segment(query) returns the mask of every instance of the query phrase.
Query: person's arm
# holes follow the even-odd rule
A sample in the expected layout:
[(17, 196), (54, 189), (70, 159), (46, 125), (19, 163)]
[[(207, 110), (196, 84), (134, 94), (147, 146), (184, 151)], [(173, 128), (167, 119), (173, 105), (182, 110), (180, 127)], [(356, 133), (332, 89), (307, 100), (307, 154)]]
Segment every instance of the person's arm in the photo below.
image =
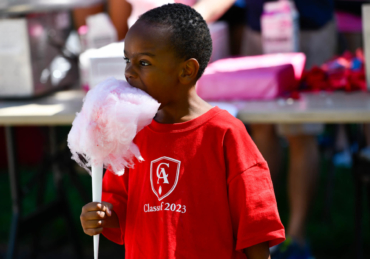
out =
[[(128, 30), (127, 21), (131, 13), (132, 8), (130, 4), (125, 0), (109, 0), (108, 3), (107, 10), (112, 22), (116, 29), (118, 34), (118, 40), (123, 40)], [(81, 26), (86, 24), (86, 19), (88, 16), (103, 12), (104, 12), (104, 4), (100, 4), (91, 7), (77, 8), (73, 10), (73, 14), (75, 29), (77, 29)]]
[(197, 3), (192, 6), (196, 11), (200, 13), (207, 23), (209, 23), (215, 21), (219, 18), (233, 5), (236, 0), (199, 0)]
[(126, 34), (128, 30), (128, 19), (130, 16), (132, 9), (131, 4), (129, 3), (125, 0), (109, 0), (108, 3), (108, 12), (113, 23), (117, 31), (118, 35), (118, 40), (120, 40), (124, 39)]
[(74, 25), (76, 30), (80, 27), (84, 25), (86, 25), (86, 19), (88, 16), (96, 14), (104, 11), (104, 6), (103, 4), (99, 4), (89, 7), (77, 8), (72, 11), (73, 15)]
[(268, 242), (264, 242), (244, 249), (244, 253), (245, 253), (248, 259), (271, 259)]

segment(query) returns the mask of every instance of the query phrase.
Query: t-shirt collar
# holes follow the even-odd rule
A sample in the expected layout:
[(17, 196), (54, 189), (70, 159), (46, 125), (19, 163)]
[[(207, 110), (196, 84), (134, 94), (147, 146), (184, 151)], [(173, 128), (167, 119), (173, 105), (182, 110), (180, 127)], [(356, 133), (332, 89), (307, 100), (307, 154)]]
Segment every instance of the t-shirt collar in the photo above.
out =
[(169, 124), (158, 123), (153, 119), (150, 125), (148, 125), (149, 129), (156, 132), (163, 132), (170, 133), (181, 132), (191, 130), (203, 124), (212, 118), (220, 112), (223, 111), (219, 107), (215, 106), (205, 113), (201, 115), (194, 119), (185, 122)]

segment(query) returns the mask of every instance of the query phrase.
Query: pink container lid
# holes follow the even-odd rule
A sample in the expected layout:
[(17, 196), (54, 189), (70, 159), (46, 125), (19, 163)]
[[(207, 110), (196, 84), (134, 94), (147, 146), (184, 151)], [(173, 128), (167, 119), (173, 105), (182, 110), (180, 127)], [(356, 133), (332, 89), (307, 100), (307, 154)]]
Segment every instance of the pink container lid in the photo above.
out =
[(273, 99), (295, 90), (302, 75), (304, 69), (306, 57), (303, 53), (286, 53), (282, 54), (274, 54), (222, 59), (212, 63), (207, 67), (205, 73), (199, 80), (197, 86), (197, 92), (200, 97), (206, 100), (266, 100)]
[(263, 55), (242, 57), (225, 59), (219, 60), (212, 63), (205, 69), (204, 75), (211, 74), (219, 72), (231, 72), (239, 70), (254, 69), (271, 67), (288, 64), (291, 64), (293, 67), (296, 80), (300, 80), (304, 69), (306, 58), (305, 53), (282, 53), (280, 54), (269, 54)]

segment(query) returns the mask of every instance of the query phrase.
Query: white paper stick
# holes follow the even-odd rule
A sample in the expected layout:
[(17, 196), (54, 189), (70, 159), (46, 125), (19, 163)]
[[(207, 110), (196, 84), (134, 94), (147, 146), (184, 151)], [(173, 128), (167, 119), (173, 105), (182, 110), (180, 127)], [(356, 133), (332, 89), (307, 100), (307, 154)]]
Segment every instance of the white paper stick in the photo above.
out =
[[(93, 202), (101, 202), (102, 190), (102, 181), (103, 171), (103, 167), (102, 165), (100, 166), (92, 166), (92, 182), (93, 198)], [(94, 259), (98, 259), (99, 247), (99, 236), (101, 235), (97, 234), (99, 235), (94, 235)]]

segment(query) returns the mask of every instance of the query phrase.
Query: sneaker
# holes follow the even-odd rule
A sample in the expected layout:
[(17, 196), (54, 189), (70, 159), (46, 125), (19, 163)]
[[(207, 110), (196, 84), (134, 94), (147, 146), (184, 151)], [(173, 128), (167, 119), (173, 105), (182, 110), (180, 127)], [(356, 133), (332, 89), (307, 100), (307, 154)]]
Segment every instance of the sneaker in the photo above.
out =
[(271, 248), (270, 247), (271, 259), (315, 259), (312, 255), (308, 245), (306, 245), (303, 247), (291, 238), (289, 236), (284, 242), (278, 245)]

